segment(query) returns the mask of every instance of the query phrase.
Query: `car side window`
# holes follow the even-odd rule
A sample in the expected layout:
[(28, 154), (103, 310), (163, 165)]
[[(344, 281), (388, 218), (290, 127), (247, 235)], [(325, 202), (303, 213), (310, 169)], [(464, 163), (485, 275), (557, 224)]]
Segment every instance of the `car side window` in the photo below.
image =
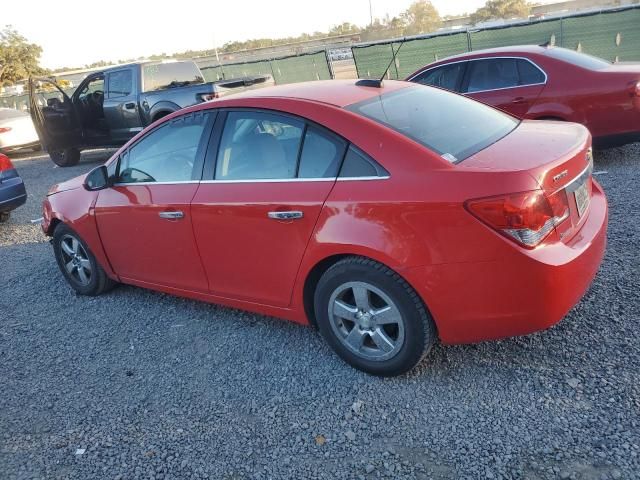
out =
[(287, 116), (264, 112), (230, 112), (227, 116), (217, 155), (215, 175), (216, 180), (289, 179), (295, 178), (298, 158), (304, 129), (303, 122)]
[(420, 74), (411, 81), (425, 85), (429, 85), (438, 87), (453, 91), (458, 91), (458, 85), (459, 79), (464, 69), (466, 62), (459, 62), (447, 65), (446, 65), (429, 70)]
[(498, 58), (494, 59), (469, 61), (469, 78), (466, 92), (471, 93), (481, 91), (515, 87), (519, 85), (519, 77), (515, 59), (511, 58)]
[(343, 162), (340, 172), (339, 177), (344, 178), (371, 177), (385, 177), (390, 174), (381, 166), (366, 154), (352, 144), (348, 149)]
[(194, 167), (203, 135), (206, 130), (207, 120), (209, 114), (205, 112), (196, 112), (170, 120), (151, 132), (140, 140), (121, 157), (118, 167), (117, 183), (179, 182), (192, 180)]
[(329, 178), (336, 177), (346, 148), (346, 142), (342, 140), (334, 135), (327, 133), (313, 126), (309, 126), (306, 131), (301, 154), (298, 175), (299, 178)]
[(130, 95), (132, 91), (132, 71), (127, 69), (113, 72), (109, 74), (108, 83), (108, 98), (115, 98)]
[(522, 59), (518, 59), (516, 62), (519, 75), (520, 85), (530, 85), (544, 83), (545, 81), (545, 76), (543, 72), (529, 61)]

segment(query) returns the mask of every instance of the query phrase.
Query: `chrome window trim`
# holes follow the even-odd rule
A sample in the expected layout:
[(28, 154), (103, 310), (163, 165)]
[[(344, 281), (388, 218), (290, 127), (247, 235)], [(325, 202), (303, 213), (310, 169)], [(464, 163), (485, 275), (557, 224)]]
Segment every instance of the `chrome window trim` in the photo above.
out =
[[(481, 57), (456, 61), (447, 63), (444, 63), (421, 71), (407, 80), (412, 83), (415, 78), (425, 73), (442, 67), (459, 63), (496, 59), (512, 59), (528, 61), (544, 75), (544, 81), (542, 82), (519, 85), (508, 87), (503, 87), (499, 88), (473, 91), (474, 92), (456, 92), (464, 95), (512, 89), (516, 88), (541, 85), (545, 85), (548, 80), (548, 76), (544, 70), (540, 66), (530, 59), (526, 57), (516, 56), (492, 56), (488, 57)], [(431, 85), (424, 85), (427, 86), (432, 86), (436, 88), (441, 88)]]
[(309, 182), (324, 182), (347, 181), (358, 181), (387, 180), (391, 176), (363, 176), (361, 177), (342, 177), (312, 178), (260, 179), (215, 180), (196, 180), (186, 181), (164, 182), (143, 182), (115, 183), (112, 187), (139, 186), (162, 185), (200, 184), (225, 184), (248, 183), (286, 183)]

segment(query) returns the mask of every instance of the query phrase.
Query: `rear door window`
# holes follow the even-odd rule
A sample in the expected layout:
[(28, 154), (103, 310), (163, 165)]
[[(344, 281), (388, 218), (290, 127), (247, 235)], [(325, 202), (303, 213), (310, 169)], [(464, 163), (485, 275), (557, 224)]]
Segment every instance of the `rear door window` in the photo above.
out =
[(108, 77), (108, 98), (115, 98), (130, 95), (132, 91), (132, 71), (130, 69), (111, 72)]
[(453, 91), (459, 91), (459, 85), (464, 68), (467, 62), (458, 62), (434, 68), (420, 74), (412, 79), (411, 81), (417, 83), (434, 86)]
[(471, 93), (490, 90), (515, 87), (519, 85), (519, 77), (515, 59), (511, 58), (497, 58), (493, 59), (476, 60), (469, 62), (466, 93)]
[(530, 85), (540, 84), (545, 82), (546, 78), (544, 73), (539, 68), (529, 61), (524, 59), (517, 59), (516, 61), (519, 77), (519, 83), (521, 86)]
[(313, 126), (309, 126), (306, 131), (302, 150), (301, 154), (298, 174), (298, 178), (334, 178), (337, 176), (346, 146), (346, 142), (336, 136), (323, 131)]
[(227, 116), (217, 156), (215, 175), (215, 180), (295, 179), (298, 158), (304, 129), (304, 123), (291, 117), (265, 112), (230, 112)]

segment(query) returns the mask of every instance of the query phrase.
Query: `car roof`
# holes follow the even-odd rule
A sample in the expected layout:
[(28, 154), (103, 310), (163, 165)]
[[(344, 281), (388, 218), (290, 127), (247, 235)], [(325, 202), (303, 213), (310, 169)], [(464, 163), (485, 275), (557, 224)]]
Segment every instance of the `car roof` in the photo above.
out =
[(324, 80), (281, 85), (246, 91), (209, 103), (210, 105), (219, 102), (226, 103), (236, 99), (283, 98), (291, 98), (328, 104), (339, 107), (343, 107), (387, 93), (404, 88), (412, 87), (414, 85), (403, 81), (384, 80), (382, 88), (362, 86), (357, 85), (357, 80)]
[(550, 48), (555, 48), (553, 47), (548, 47), (537, 45), (518, 45), (514, 46), (500, 47), (485, 49), (475, 50), (447, 57), (437, 62), (432, 63), (446, 63), (454, 59), (461, 59), (487, 55), (488, 56), (493, 56), (509, 54), (543, 54)]

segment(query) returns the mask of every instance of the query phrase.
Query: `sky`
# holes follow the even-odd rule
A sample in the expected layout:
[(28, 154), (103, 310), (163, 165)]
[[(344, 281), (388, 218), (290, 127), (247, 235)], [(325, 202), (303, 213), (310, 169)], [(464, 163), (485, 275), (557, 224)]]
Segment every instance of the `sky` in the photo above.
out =
[[(117, 0), (100, 1), (92, 0), (66, 0), (61, 3), (39, 0), (29, 2), (4, 0), (0, 13), (0, 27), (11, 25), (30, 41), (39, 44), (43, 49), (41, 65), (47, 68), (76, 67), (102, 60), (113, 61), (162, 53), (170, 54), (187, 50), (209, 49), (231, 41), (255, 38), (272, 38), (294, 36), (315, 31), (326, 31), (333, 25), (348, 22), (363, 26), (369, 23), (369, 0), (240, 0), (236, 1), (196, 0), (169, 1)], [(431, 0), (442, 16), (474, 11), (484, 4), (486, 0)], [(374, 17), (395, 16), (405, 10), (414, 0), (371, 0)]]

